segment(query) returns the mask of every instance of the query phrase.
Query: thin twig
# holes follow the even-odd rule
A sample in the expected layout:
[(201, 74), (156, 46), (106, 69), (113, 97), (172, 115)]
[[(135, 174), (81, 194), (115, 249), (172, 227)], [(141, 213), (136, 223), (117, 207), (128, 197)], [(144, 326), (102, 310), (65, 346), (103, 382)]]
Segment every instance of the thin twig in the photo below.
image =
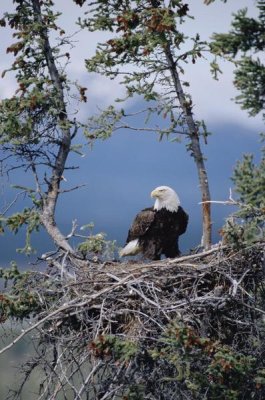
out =
[(91, 295), (87, 300), (79, 302), (80, 303), (71, 304), (69, 303), (60, 307), (47, 315), (47, 316), (43, 318), (31, 326), (27, 329), (22, 331), (22, 333), (14, 339), (11, 343), (0, 350), (0, 355), (2, 354), (9, 349), (19, 341), (26, 335), (30, 332), (38, 327), (48, 320), (60, 313), (60, 312), (68, 310), (74, 307), (82, 307), (88, 304), (93, 300), (110, 291), (119, 286), (123, 285), (130, 276), (121, 280), (117, 283), (98, 292)]

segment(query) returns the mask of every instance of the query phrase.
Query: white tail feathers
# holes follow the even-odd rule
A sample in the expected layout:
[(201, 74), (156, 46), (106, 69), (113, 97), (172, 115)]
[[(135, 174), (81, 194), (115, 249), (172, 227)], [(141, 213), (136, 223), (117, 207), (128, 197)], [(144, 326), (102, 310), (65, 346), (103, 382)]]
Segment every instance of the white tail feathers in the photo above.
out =
[(121, 249), (119, 253), (120, 257), (128, 256), (132, 256), (137, 254), (141, 251), (141, 247), (140, 247), (138, 239), (136, 239), (131, 241), (122, 249)]

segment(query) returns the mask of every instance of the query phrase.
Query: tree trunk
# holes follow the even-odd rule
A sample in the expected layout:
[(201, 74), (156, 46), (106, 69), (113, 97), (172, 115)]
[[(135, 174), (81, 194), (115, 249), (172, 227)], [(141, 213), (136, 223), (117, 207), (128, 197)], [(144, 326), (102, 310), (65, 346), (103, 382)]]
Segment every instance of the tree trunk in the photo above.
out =
[[(67, 158), (70, 151), (71, 139), (71, 135), (70, 128), (63, 128), (60, 129), (62, 134), (59, 144), (59, 148), (56, 156), (54, 165), (52, 167), (52, 173), (50, 178), (48, 181), (48, 190), (44, 195), (41, 216), (42, 222), (48, 233), (56, 244), (69, 252), (74, 253), (74, 251), (56, 225), (55, 220), (55, 210), (62, 178)], [(50, 44), (46, 27), (42, 20), (40, 0), (32, 0), (35, 20), (44, 28), (40, 31), (40, 38), (42, 39), (43, 53), (44, 53), (49, 73), (54, 86), (56, 88), (60, 106), (58, 116), (58, 121), (62, 127), (67, 120), (67, 113), (64, 98), (64, 91), (60, 75), (56, 65)]]
[(203, 226), (202, 241), (201, 243), (204, 249), (209, 249), (211, 244), (211, 218), (210, 193), (208, 179), (203, 156), (200, 145), (198, 130), (193, 118), (191, 106), (184, 93), (176, 66), (171, 51), (169, 44), (165, 50), (166, 58), (179, 102), (185, 117), (189, 132), (188, 135), (191, 141), (191, 145), (192, 155), (195, 161), (197, 169), (202, 199), (202, 208)]

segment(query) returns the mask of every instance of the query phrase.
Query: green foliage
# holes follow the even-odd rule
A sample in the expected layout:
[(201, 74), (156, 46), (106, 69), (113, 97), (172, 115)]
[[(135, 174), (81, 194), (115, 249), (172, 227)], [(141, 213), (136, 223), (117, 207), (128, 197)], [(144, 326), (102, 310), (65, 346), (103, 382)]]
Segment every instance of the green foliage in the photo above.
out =
[(7, 227), (8, 227), (12, 232), (17, 233), (20, 227), (25, 224), (29, 226), (28, 227), (30, 233), (34, 230), (38, 230), (40, 223), (39, 217), (38, 213), (34, 210), (26, 208), (20, 213), (13, 214), (13, 215), (7, 218), (5, 222)]
[(238, 162), (235, 168), (234, 173), (232, 179), (235, 185), (235, 188), (240, 197), (241, 202), (252, 206), (261, 209), (265, 208), (265, 147), (263, 153), (261, 160), (259, 164), (254, 163), (254, 158), (252, 154), (247, 154), (243, 156), (243, 160)]
[(92, 146), (95, 139), (105, 140), (110, 137), (117, 124), (121, 119), (124, 114), (123, 110), (118, 111), (112, 106), (110, 106), (105, 110), (98, 116), (93, 116), (89, 121), (88, 127), (84, 129), (84, 134)]
[[(14, 71), (18, 86), (14, 96), (1, 102), (0, 109), (0, 144), (8, 143), (15, 146), (26, 145), (36, 145), (40, 143), (44, 144), (47, 139), (48, 134), (54, 135), (58, 117), (61, 109), (61, 99), (57, 89), (52, 82), (47, 69), (47, 62), (43, 48), (43, 25), (37, 18), (33, 11), (33, 4), (17, 1), (16, 11), (12, 13), (5, 13), (4, 18), (5, 24), (16, 31), (13, 36), (20, 40), (12, 44), (7, 49), (7, 53), (13, 54), (15, 59), (10, 69), (3, 72), (2, 77), (9, 71)], [(48, 0), (42, 2), (43, 18), (45, 22), (45, 29), (53, 30), (57, 30), (56, 20), (59, 15), (51, 10), (52, 2)], [(59, 56), (58, 49), (53, 48), (53, 56), (57, 58)], [(43, 124), (50, 127), (47, 131), (43, 130)], [(61, 80), (65, 82), (65, 76), (61, 73)]]
[(100, 335), (97, 339), (89, 343), (89, 348), (92, 352), (95, 357), (111, 359), (111, 358), (116, 362), (122, 363), (123, 362), (128, 362), (132, 360), (136, 355), (139, 350), (137, 343), (129, 340), (123, 340), (113, 335)]
[(246, 356), (236, 352), (227, 346), (222, 346), (213, 356), (211, 362), (206, 371), (207, 375), (211, 382), (211, 391), (213, 399), (218, 399), (223, 394), (227, 399), (239, 399), (245, 391), (246, 377), (249, 380), (248, 385), (252, 379), (252, 384), (254, 387), (256, 369), (255, 358), (251, 356)]
[[(0, 144), (9, 143), (17, 146), (25, 144), (32, 145), (37, 145), (45, 136), (40, 134), (40, 126), (43, 122), (43, 118), (48, 118), (50, 123), (52, 123), (58, 114), (59, 103), (54, 89), (48, 89), (49, 82), (46, 89), (43, 82), (42, 88), (39, 87), (31, 89), (27, 86), (26, 93), (22, 92), (21, 96), (3, 100), (0, 106)], [(36, 82), (32, 81), (31, 84), (39, 85), (39, 82), (36, 78)], [(20, 86), (25, 85), (19, 81)]]
[(15, 262), (12, 262), (10, 268), (0, 269), (0, 279), (3, 279), (6, 287), (10, 281), (11, 283), (11, 288), (6, 293), (4, 292), (0, 294), (0, 322), (2, 323), (11, 318), (22, 319), (27, 318), (39, 309), (40, 309), (40, 305), (39, 298), (36, 292), (29, 290), (26, 284), (29, 276), (29, 272), (21, 272), (19, 271)]
[[(126, 339), (122, 339), (116, 336), (112, 335), (99, 335), (96, 340), (89, 343), (89, 349), (92, 353), (94, 357), (99, 358), (103, 360), (108, 363), (114, 362), (116, 366), (122, 365), (123, 364), (127, 365), (135, 361), (139, 355), (140, 351), (139, 345), (137, 342)], [(123, 395), (123, 399), (130, 400), (143, 400), (146, 390), (145, 384), (135, 383), (133, 381), (126, 384), (125, 394)]]
[(259, 389), (263, 386), (265, 385), (265, 370), (264, 368), (257, 370), (257, 374), (255, 378), (254, 379), (254, 380), (256, 384), (256, 388)]
[(264, 239), (265, 235), (265, 153), (263, 148), (261, 162), (255, 165), (252, 154), (244, 155), (243, 160), (238, 162), (234, 170), (234, 174), (232, 178), (235, 185), (235, 189), (239, 196), (239, 209), (232, 217), (228, 219), (223, 229), (223, 234), (227, 242), (237, 248), (250, 244), (258, 240)]
[[(91, 31), (98, 30), (108, 30), (113, 33), (112, 37), (104, 43), (98, 45), (96, 54), (85, 62), (89, 72), (97, 72), (113, 79), (119, 76), (126, 91), (125, 98), (115, 100), (120, 102), (134, 96), (139, 96), (146, 101), (153, 104), (146, 109), (147, 120), (145, 122), (145, 127), (152, 113), (163, 117), (160, 126), (152, 130), (158, 134), (160, 138), (172, 136), (177, 141), (180, 134), (187, 134), (187, 128), (186, 121), (179, 108), (173, 82), (165, 53), (168, 48), (172, 51), (174, 62), (178, 70), (183, 73), (187, 62), (196, 63), (206, 48), (206, 43), (201, 40), (198, 34), (190, 39), (191, 47), (188, 51), (186, 45), (188, 39), (181, 30), (181, 25), (187, 19), (193, 18), (189, 15), (189, 6), (180, 0), (167, 3), (161, 1), (157, 2), (133, 1), (129, 2), (116, 0), (112, 2), (96, 2), (93, 9), (87, 18), (79, 21), (82, 28), (86, 28)], [(116, 128), (122, 127), (131, 128), (131, 122), (132, 118), (128, 118), (129, 122), (119, 125), (121, 117), (133, 117), (124, 114), (123, 110), (117, 112), (112, 106), (100, 115), (97, 119), (93, 118), (89, 123), (91, 127), (88, 136), (107, 136)], [(189, 95), (185, 93), (187, 104), (191, 107), (192, 101)], [(189, 82), (183, 82), (183, 86), (189, 87)], [(139, 118), (136, 125), (139, 126)], [(140, 113), (136, 113), (137, 118)]]
[(93, 234), (94, 223), (89, 224), (81, 227), (81, 230), (89, 229), (89, 235), (85, 237), (84, 241), (78, 244), (78, 251), (80, 251), (84, 258), (90, 259), (92, 258), (98, 260), (98, 259), (103, 260), (109, 260), (114, 259), (115, 252), (116, 248), (116, 240), (112, 241), (106, 240), (106, 234), (104, 233)]
[[(202, 398), (216, 400), (223, 398), (233, 400), (237, 400), (245, 398), (259, 398), (259, 389), (264, 389), (265, 381), (264, 368), (260, 366), (260, 362), (252, 355), (244, 354), (230, 346), (206, 337), (200, 336), (195, 329), (179, 321), (172, 321), (168, 326), (165, 332), (156, 345), (146, 348), (144, 352), (137, 343), (121, 339), (115, 336), (101, 335), (88, 346), (94, 357), (119, 365), (123, 363), (135, 363), (137, 370), (141, 370), (142, 377), (136, 384), (133, 379), (127, 384), (128, 388), (124, 399), (144, 399), (157, 383), (164, 384), (165, 392), (170, 386), (173, 391), (173, 385), (177, 385), (190, 394), (190, 398), (197, 399)], [(160, 371), (159, 376), (153, 374), (153, 370)]]
[(21, 227), (26, 226), (26, 240), (25, 247), (21, 249), (17, 249), (18, 252), (24, 253), (28, 255), (35, 251), (34, 250), (31, 245), (31, 235), (33, 231), (38, 232), (41, 224), (39, 212), (32, 208), (25, 208), (22, 212), (16, 213), (8, 217), (0, 216), (0, 231), (3, 235), (5, 226), (12, 232), (16, 235)]
[(264, 49), (265, 44), (265, 40), (263, 34), (264, 25), (262, 20), (247, 17), (247, 9), (241, 9), (234, 15), (234, 19), (232, 23), (232, 29), (229, 33), (225, 34), (217, 34), (217, 33), (213, 35), (214, 41), (212, 44), (212, 49), (215, 53), (220, 55), (225, 54), (234, 56), (241, 52), (245, 53), (250, 50), (255, 49), (256, 51)]
[(37, 312), (40, 306), (37, 294), (25, 291), (17, 295), (10, 295), (0, 294), (0, 322), (3, 322), (10, 318), (23, 319), (31, 316), (33, 312)]
[(6, 285), (8, 280), (12, 280), (17, 281), (15, 280), (21, 278), (21, 274), (18, 269), (17, 266), (16, 261), (15, 263), (14, 261), (10, 263), (10, 268), (0, 268), (0, 279), (4, 279), (5, 281), (5, 285)]
[(254, 116), (263, 111), (264, 111), (265, 105), (264, 86), (265, 88), (265, 68), (263, 63), (258, 59), (254, 60), (250, 57), (244, 57), (238, 64), (239, 68), (235, 70), (235, 79), (234, 81), (235, 87), (242, 93), (236, 97), (237, 103), (241, 105), (242, 109), (248, 110), (250, 116)]
[[(247, 9), (240, 10), (234, 15), (234, 19), (232, 23), (232, 29), (229, 33), (221, 34), (217, 33), (213, 35), (213, 41), (211, 45), (212, 52), (218, 56), (223, 56), (231, 61), (235, 62), (236, 67), (235, 72), (235, 78), (234, 82), (235, 86), (241, 93), (235, 100), (243, 109), (248, 110), (250, 115), (254, 116), (263, 111), (265, 104), (264, 92), (265, 82), (265, 67), (263, 62), (255, 54), (264, 51), (265, 45), (265, 38), (264, 34), (265, 26), (265, 2), (262, 0), (257, 2), (257, 7), (259, 11), (258, 19), (247, 17)], [(215, 68), (212, 68), (215, 78), (220, 70), (216, 61), (214, 61)], [(235, 59), (238, 54), (239, 58)]]
[(200, 399), (203, 394), (208, 393), (205, 398), (215, 400), (222, 398), (234, 400), (239, 399), (246, 393), (250, 394), (255, 392), (256, 382), (262, 381), (263, 369), (257, 370), (257, 365), (255, 357), (243, 354), (234, 349), (229, 346), (213, 340), (209, 338), (202, 337), (192, 328), (185, 324), (177, 322), (173, 322), (169, 327), (161, 340), (162, 346), (152, 352), (152, 356), (157, 360), (161, 359), (166, 360), (175, 368), (176, 376), (163, 377), (169, 381), (176, 380), (183, 383), (191, 392), (194, 399)]
[(144, 385), (136, 384), (134, 385), (129, 385), (129, 387), (126, 393), (124, 394), (123, 399), (126, 400), (143, 400), (146, 398), (145, 395), (145, 387)]

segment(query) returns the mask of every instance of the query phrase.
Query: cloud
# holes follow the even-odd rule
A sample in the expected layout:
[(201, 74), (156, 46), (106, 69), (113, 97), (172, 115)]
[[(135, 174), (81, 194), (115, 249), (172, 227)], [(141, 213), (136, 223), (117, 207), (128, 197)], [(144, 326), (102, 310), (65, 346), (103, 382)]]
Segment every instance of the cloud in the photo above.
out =
[[(226, 62), (221, 65), (223, 72), (218, 82), (213, 80), (210, 74), (209, 62), (205, 60), (200, 60), (194, 65), (185, 65), (185, 80), (190, 81), (190, 91), (195, 105), (194, 112), (197, 119), (203, 119), (207, 122), (221, 121), (242, 122), (251, 128), (262, 129), (261, 118), (252, 119), (243, 111), (232, 100), (237, 94), (233, 84), (233, 64)], [(62, 3), (64, 8), (59, 23), (72, 38), (75, 47), (71, 49), (71, 58), (68, 70), (72, 81), (79, 81), (81, 85), (88, 88), (89, 108), (89, 113), (95, 112), (98, 106), (104, 108), (113, 102), (115, 98), (124, 96), (124, 90), (117, 80), (111, 80), (103, 76), (86, 73), (84, 60), (94, 54), (98, 42), (104, 42), (110, 35), (105, 32), (98, 32), (90, 33), (84, 30), (80, 31), (76, 23), (77, 19), (84, 12), (85, 8), (80, 8), (68, 1), (67, 6), (61, 0), (57, 0), (55, 4), (58, 10), (62, 12)], [(254, 0), (241, 0), (240, 5), (236, 2), (223, 3), (218, 0), (208, 7), (201, 1), (191, 2), (190, 12), (195, 18), (188, 21), (182, 27), (187, 35), (192, 36), (199, 32), (202, 40), (207, 39), (215, 32), (227, 32), (230, 28), (232, 13), (241, 8), (248, 7), (250, 14), (255, 16), (256, 10)], [(8, 68), (13, 58), (5, 53), (5, 49), (12, 40), (10, 33), (6, 33), (2, 39), (0, 50), (1, 61), (0, 66), (1, 71)], [(7, 74), (6, 78), (1, 81), (1, 98), (7, 97), (13, 94), (16, 86), (12, 74)], [(88, 104), (80, 106), (82, 118), (88, 113)], [(129, 105), (133, 104), (131, 100)]]
[[(204, 119), (206, 123), (221, 122), (225, 121), (235, 123), (243, 123), (251, 129), (255, 129), (259, 130), (263, 128), (261, 117), (253, 118), (249, 118), (247, 112), (241, 110), (239, 105), (235, 104), (233, 100), (238, 94), (233, 85), (233, 71), (234, 67), (232, 63), (224, 62), (220, 63), (223, 74), (220, 75), (219, 81), (215, 81), (210, 74), (209, 60), (212, 60), (212, 56), (208, 55), (207, 60), (203, 59), (199, 60), (195, 65), (191, 64), (185, 65), (185, 74), (184, 79), (190, 82), (190, 91), (195, 105), (194, 112), (197, 119)], [(188, 36), (195, 36), (198, 32), (202, 40), (208, 40), (214, 32), (228, 32), (231, 26), (232, 14), (240, 8), (248, 7), (249, 13), (252, 17), (257, 14), (254, 0), (241, 0), (240, 5), (236, 2), (228, 2), (227, 4), (217, 1), (210, 6), (205, 6), (202, 1), (191, 2), (190, 12), (195, 18), (188, 21), (181, 27)], [(76, 51), (76, 62), (72, 63), (71, 67), (71, 71), (83, 79), (88, 85), (88, 92), (94, 106), (98, 105), (103, 108), (115, 100), (115, 98), (122, 96), (124, 92), (117, 79), (113, 81), (99, 75), (93, 74), (89, 76), (84, 69), (84, 64), (80, 55), (82, 54), (84, 59), (93, 55), (96, 47), (96, 43), (102, 42), (108, 37), (108, 33), (93, 33), (87, 46), (89, 33), (81, 31), (78, 45), (74, 51), (74, 55)], [(63, 17), (66, 23), (69, 24), (69, 13)], [(93, 110), (97, 107), (92, 107)]]

